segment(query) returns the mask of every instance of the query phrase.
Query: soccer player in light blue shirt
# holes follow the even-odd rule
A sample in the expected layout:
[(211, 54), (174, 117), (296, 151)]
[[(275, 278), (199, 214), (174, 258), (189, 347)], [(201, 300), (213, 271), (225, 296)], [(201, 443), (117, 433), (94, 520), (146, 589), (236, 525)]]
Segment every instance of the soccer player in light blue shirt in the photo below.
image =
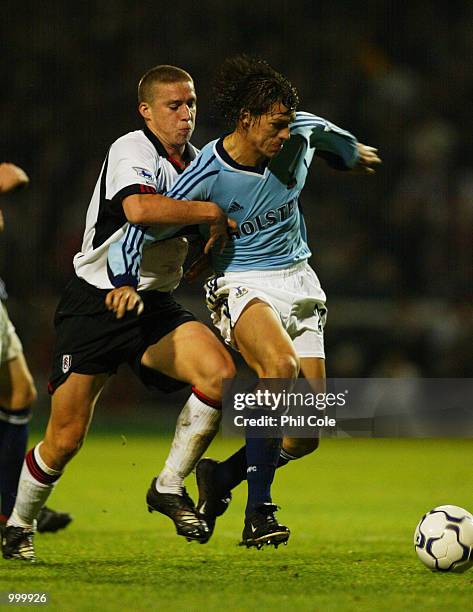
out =
[(254, 166), (239, 163), (232, 158), (228, 150), (232, 145), (232, 135), (213, 141), (205, 146), (196, 161), (176, 182), (168, 195), (173, 198), (190, 200), (197, 199), (214, 201), (238, 223), (238, 228), (221, 253), (216, 250), (212, 251), (212, 267), (217, 272), (232, 272), (252, 270), (274, 270), (287, 268), (295, 263), (307, 260), (311, 254), (308, 246), (303, 215), (299, 205), (299, 197), (306, 180), (309, 167), (315, 155), (326, 157), (339, 167), (349, 169), (356, 165), (358, 158), (356, 140), (352, 135), (321, 118), (307, 112), (272, 114), (268, 129), (277, 132), (276, 138), (269, 136), (268, 153), (278, 154)]
[[(315, 273), (307, 263), (310, 253), (299, 198), (314, 156), (322, 157), (332, 166), (341, 170), (359, 169), (373, 173), (372, 166), (380, 162), (375, 149), (358, 143), (355, 137), (326, 120), (306, 112), (296, 112), (298, 101), (297, 93), (288, 80), (262, 61), (242, 56), (225, 61), (218, 78), (214, 95), (216, 104), (232, 129), (230, 133), (206, 146), (188, 169), (181, 175), (167, 195), (177, 200), (199, 200), (216, 202), (238, 225), (222, 251), (212, 249), (211, 258), (215, 274), (207, 283), (207, 301), (214, 323), (227, 343), (238, 349), (247, 363), (261, 379), (283, 379), (294, 381), (300, 374), (319, 383), (318, 390), (323, 391), (325, 375), (323, 333), (326, 313), (325, 296)], [(220, 465), (210, 459), (203, 459), (197, 467), (199, 490), (198, 508), (211, 530), (222, 511), (219, 500), (246, 477), (248, 484), (248, 499), (242, 545), (260, 547), (264, 542), (277, 546), (289, 538), (289, 529), (275, 519), (270, 489), (276, 467), (313, 451), (318, 445), (317, 438), (253, 438), (247, 435), (247, 445)], [(143, 245), (167, 238), (180, 229), (164, 227), (144, 229)]]

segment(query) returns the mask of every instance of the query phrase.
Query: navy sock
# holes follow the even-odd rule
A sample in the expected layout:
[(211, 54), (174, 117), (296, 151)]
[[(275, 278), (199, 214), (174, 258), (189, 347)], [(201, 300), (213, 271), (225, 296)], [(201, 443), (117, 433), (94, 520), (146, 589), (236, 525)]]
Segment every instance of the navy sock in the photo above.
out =
[(248, 491), (248, 498), (245, 513), (247, 517), (254, 512), (255, 507), (264, 503), (271, 503), (271, 486), (280, 454), (281, 438), (247, 438), (246, 442), (247, 473)]
[[(246, 446), (243, 446), (231, 456), (217, 465), (214, 474), (216, 483), (219, 490), (222, 495), (234, 488), (247, 478), (247, 469)], [(282, 467), (292, 460), (298, 458), (290, 455), (281, 448), (276, 468)]]
[(16, 497), (18, 483), (26, 451), (28, 432), (28, 423), (30, 416), (30, 408), (26, 408), (19, 410), (10, 410), (0, 407), (0, 514), (6, 517), (10, 516), (14, 506)]
[(243, 446), (226, 460), (217, 464), (214, 474), (217, 486), (222, 495), (226, 492), (231, 490), (246, 479), (247, 462), (246, 453), (246, 446)]

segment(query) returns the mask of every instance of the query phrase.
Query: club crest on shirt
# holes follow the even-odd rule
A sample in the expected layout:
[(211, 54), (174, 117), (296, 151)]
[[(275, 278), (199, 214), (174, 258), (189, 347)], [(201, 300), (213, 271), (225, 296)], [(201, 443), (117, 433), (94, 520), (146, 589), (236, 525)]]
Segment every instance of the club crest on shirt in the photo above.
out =
[(64, 354), (62, 357), (62, 371), (63, 373), (67, 373), (70, 369), (72, 364), (72, 355), (70, 354)]
[(240, 287), (240, 286), (236, 288), (235, 298), (240, 298), (244, 296), (244, 295), (248, 293), (248, 289), (244, 287)]
[(148, 184), (149, 183), (154, 184), (154, 178), (151, 172), (143, 168), (139, 167), (133, 167), (133, 169), (140, 178), (144, 178)]

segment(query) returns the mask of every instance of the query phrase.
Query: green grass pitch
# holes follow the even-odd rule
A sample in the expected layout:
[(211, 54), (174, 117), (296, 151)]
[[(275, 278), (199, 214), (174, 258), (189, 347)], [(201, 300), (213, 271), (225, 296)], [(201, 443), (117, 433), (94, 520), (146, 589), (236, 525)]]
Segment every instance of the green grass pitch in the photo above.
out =
[[(152, 475), (160, 469), (169, 445), (169, 437), (102, 435), (92, 434), (73, 463), (49, 502), (52, 507), (72, 511), (75, 521), (65, 532), (36, 536), (38, 563), (29, 566), (21, 562), (0, 560), (0, 591), (49, 592), (50, 602), (45, 609), (66, 611), (165, 610), (305, 610), (472, 610), (473, 570), (460, 575), (431, 573), (417, 560), (412, 543), (414, 527), (422, 514), (436, 505), (450, 503), (473, 509), (472, 465), (473, 446), (470, 440), (325, 440), (315, 454), (278, 471), (273, 489), (275, 501), (283, 508), (277, 516), (293, 530), (288, 546), (275, 549), (249, 550), (236, 546), (241, 533), (246, 486), (239, 486), (227, 514), (218, 521), (213, 539), (206, 545), (190, 543), (175, 535), (170, 519), (146, 511), (144, 497)], [(239, 440), (220, 439), (215, 441), (208, 454), (220, 459), (238, 447)], [(191, 494), (195, 494), (193, 475), (189, 480)]]

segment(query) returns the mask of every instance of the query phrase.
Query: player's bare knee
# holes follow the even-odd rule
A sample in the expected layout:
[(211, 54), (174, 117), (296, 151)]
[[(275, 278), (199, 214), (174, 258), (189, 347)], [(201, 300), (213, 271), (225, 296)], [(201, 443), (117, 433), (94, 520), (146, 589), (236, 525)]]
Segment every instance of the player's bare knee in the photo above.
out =
[(298, 376), (300, 367), (300, 363), (298, 357), (289, 353), (284, 353), (282, 354), (274, 355), (267, 365), (264, 368), (263, 377), (289, 379), (296, 379)]
[(234, 378), (236, 374), (236, 368), (230, 356), (227, 358), (207, 362), (205, 369), (200, 375), (196, 376), (196, 381), (193, 385), (199, 390), (213, 398), (221, 398), (222, 394), (222, 390), (223, 380)]
[(28, 406), (32, 403), (37, 400), (37, 391), (35, 386), (33, 382), (31, 381), (17, 389), (13, 389), (11, 403), (11, 409), (21, 409)]
[(9, 390), (8, 394), (1, 396), (1, 404), (5, 407), (11, 410), (20, 410), (27, 407), (37, 399), (37, 392), (34, 383), (32, 380), (26, 380), (20, 384), (18, 384)]
[(83, 440), (63, 439), (65, 440), (58, 440), (55, 446), (55, 452), (56, 460), (63, 465), (67, 464), (78, 452), (82, 446)]
[(56, 461), (61, 464), (64, 465), (70, 461), (78, 452), (82, 446), (86, 434), (77, 430), (71, 430), (69, 431), (64, 431), (54, 436), (54, 440), (50, 444), (52, 453)]
[(221, 364), (219, 370), (219, 376), (220, 380), (227, 379), (233, 379), (236, 375), (236, 368), (234, 362), (229, 355), (229, 358), (224, 360)]
[(236, 376), (236, 368), (232, 358), (228, 353), (219, 356), (219, 359), (215, 360), (210, 366), (211, 372), (209, 372), (210, 376), (215, 380), (219, 380), (232, 378)]
[(285, 438), (283, 441), (282, 448), (289, 454), (294, 457), (300, 458), (313, 452), (318, 448), (319, 444), (319, 438), (290, 438), (292, 439)]

